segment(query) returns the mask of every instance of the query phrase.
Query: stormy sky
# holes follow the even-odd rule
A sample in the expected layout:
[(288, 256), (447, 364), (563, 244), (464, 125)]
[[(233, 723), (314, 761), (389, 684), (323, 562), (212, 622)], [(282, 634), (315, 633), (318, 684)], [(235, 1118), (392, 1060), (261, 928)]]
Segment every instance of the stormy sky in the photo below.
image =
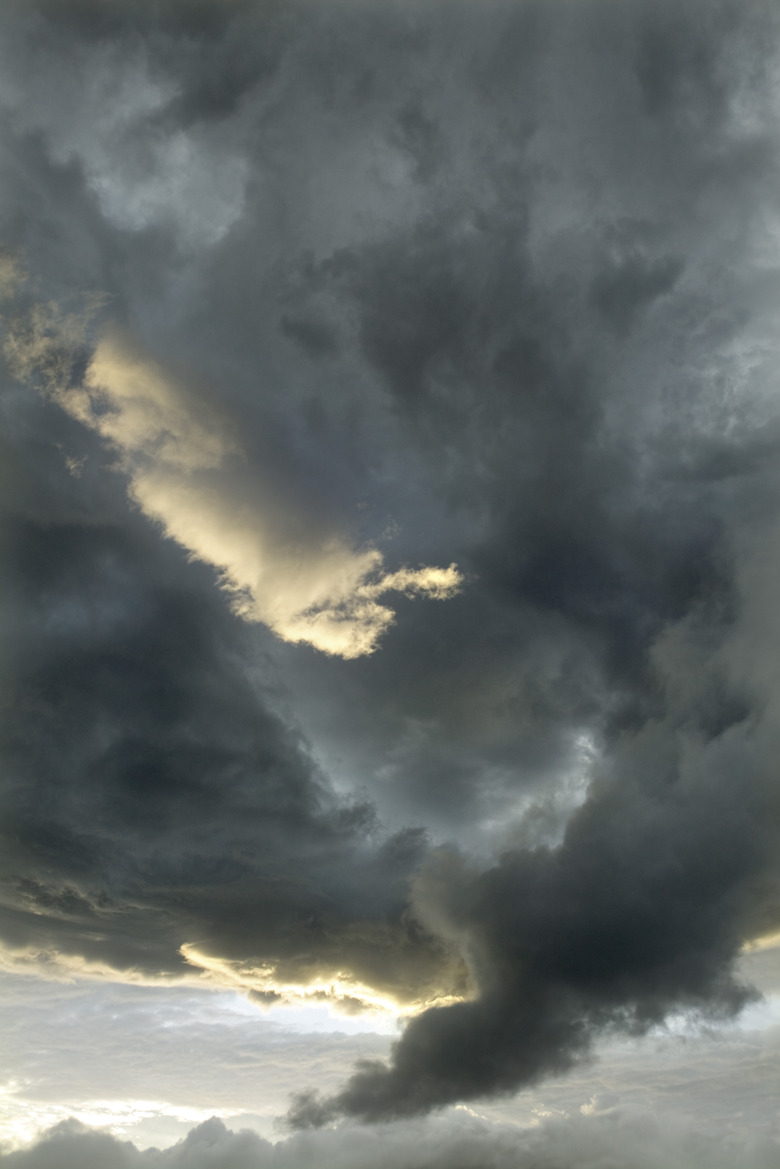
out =
[(780, 616), (780, 5), (768, 0), (7, 0), (0, 9), (0, 727), (0, 961), (4, 1042), (0, 1161), (10, 1169), (354, 1166), (545, 1166), (775, 1165), (780, 1134)]

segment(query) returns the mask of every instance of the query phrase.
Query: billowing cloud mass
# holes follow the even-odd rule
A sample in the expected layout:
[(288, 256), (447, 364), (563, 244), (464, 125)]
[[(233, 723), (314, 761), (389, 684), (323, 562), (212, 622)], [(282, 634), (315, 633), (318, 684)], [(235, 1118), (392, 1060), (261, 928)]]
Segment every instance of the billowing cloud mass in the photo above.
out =
[[(39, 976), (231, 988), (259, 1004), (317, 1002), (401, 1019), (389, 1057), (363, 1060), (338, 1088), (312, 1064), (285, 1119), (294, 1129), (369, 1121), (403, 1133), (446, 1105), (499, 1098), (586, 1064), (606, 1036), (643, 1035), (675, 1015), (730, 1020), (756, 996), (737, 963), (745, 945), (780, 932), (780, 817), (776, 770), (780, 739), (780, 398), (778, 394), (780, 11), (773, 0), (543, 0), (395, 2), (18, 0), (0, 12), (2, 382), (0, 468), (2, 565), (0, 963)], [(133, 1165), (141, 1154), (89, 1133), (61, 1130), (8, 1164), (42, 1166), (69, 1155)], [(553, 1135), (512, 1146), (512, 1164), (569, 1165), (573, 1154)], [(213, 1125), (158, 1161), (206, 1164), (198, 1142), (245, 1148)], [(336, 1149), (339, 1135), (300, 1133), (281, 1149)], [(250, 1142), (240, 1155), (250, 1166), (294, 1155)], [(619, 1159), (620, 1134), (590, 1161)]]

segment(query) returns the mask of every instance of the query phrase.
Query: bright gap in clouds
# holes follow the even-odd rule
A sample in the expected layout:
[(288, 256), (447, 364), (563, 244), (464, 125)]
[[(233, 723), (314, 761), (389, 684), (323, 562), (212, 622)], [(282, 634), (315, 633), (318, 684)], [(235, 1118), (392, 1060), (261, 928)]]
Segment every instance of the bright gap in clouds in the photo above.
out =
[[(6, 974), (2, 976), (3, 1004), (0, 1010), (0, 1083), (0, 1145), (21, 1146), (68, 1117), (145, 1145), (168, 1145), (181, 1138), (192, 1125), (215, 1115), (251, 1126), (267, 1137), (275, 1137), (274, 1119), (286, 1109), (289, 1094), (313, 1052), (322, 1064), (324, 1080), (334, 1085), (355, 1058), (385, 1056), (397, 1029), (394, 1017), (337, 1015), (328, 1005), (261, 1008), (236, 992), (171, 986), (139, 986), (75, 978), (67, 984)], [(138, 1084), (144, 1084), (144, 1097), (138, 1098)]]
[[(220, 1117), (231, 1130), (250, 1128), (268, 1140), (286, 1139), (275, 1123), (286, 1108), (290, 1089), (314, 1067), (324, 1090), (336, 1085), (356, 1058), (386, 1058), (396, 1028), (373, 1017), (340, 1018), (324, 1007), (280, 1007), (262, 1010), (237, 993), (188, 987), (140, 987), (80, 980), (69, 983), (38, 981), (7, 975), (3, 977), (4, 1004), (0, 1013), (0, 1146), (22, 1148), (48, 1128), (69, 1118), (142, 1147), (169, 1147), (211, 1116)], [(742, 1116), (757, 1136), (772, 1129), (774, 1110), (773, 1080), (780, 1072), (780, 1032), (777, 997), (763, 1013), (752, 1007), (734, 1024), (704, 1027), (684, 1018), (642, 1040), (621, 1037), (600, 1042), (596, 1063), (524, 1090), (510, 1101), (480, 1102), (467, 1110), (489, 1133), (489, 1126), (537, 1127), (548, 1119), (584, 1116), (664, 1115), (668, 1124), (695, 1125), (725, 1137)], [(754, 965), (750, 975), (777, 990), (778, 955)], [(138, 1097), (137, 1084), (144, 1083), (145, 1095)]]

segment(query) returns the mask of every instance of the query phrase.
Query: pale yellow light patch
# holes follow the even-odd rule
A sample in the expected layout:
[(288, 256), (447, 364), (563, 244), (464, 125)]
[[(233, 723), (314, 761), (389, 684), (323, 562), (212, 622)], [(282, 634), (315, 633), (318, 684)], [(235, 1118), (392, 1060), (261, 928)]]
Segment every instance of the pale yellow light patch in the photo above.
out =
[(750, 941), (743, 946), (743, 952), (752, 952), (769, 950), (780, 947), (780, 931), (776, 931), (768, 933)]
[(72, 416), (97, 433), (118, 453), (120, 469), (128, 475), (130, 495), (139, 507), (194, 558), (214, 566), (237, 614), (249, 621), (265, 623), (284, 641), (309, 644), (321, 651), (349, 659), (372, 653), (396, 614), (378, 599), (392, 591), (444, 600), (458, 593), (463, 578), (455, 565), (383, 572), (383, 555), (375, 548), (355, 549), (343, 536), (291, 537), (301, 516), (290, 515), (285, 524), (264, 488), (262, 477), (250, 469), (230, 421), (210, 400), (179, 381), (117, 329), (107, 329), (92, 353), (83, 382), (73, 385), (73, 356), (84, 345), (94, 302), (80, 314), (62, 314), (55, 303), (35, 306), (24, 319), (12, 321), (6, 332), (4, 350), (17, 378), (38, 378), (46, 391)]
[(279, 996), (278, 1005), (304, 1006), (326, 1002), (336, 1014), (391, 1014), (399, 1018), (410, 1017), (430, 1008), (465, 1000), (465, 996), (445, 992), (432, 994), (409, 1002), (401, 1002), (388, 993), (383, 993), (357, 979), (347, 971), (324, 972), (303, 983), (280, 978), (275, 965), (225, 958), (207, 954), (188, 943), (179, 948), (185, 960), (204, 973), (206, 981), (247, 994)]
[(67, 385), (70, 379), (75, 353), (85, 342), (90, 317), (102, 301), (100, 297), (86, 298), (82, 312), (64, 313), (56, 302), (35, 305), (23, 316), (13, 316), (5, 321), (3, 344), (3, 353), (14, 376), (22, 382), (38, 378), (46, 392), (56, 393), (59, 388)]
[(18, 258), (10, 252), (0, 252), (0, 300), (6, 300), (11, 298), (16, 294), (18, 287), (24, 279), (24, 271)]
[(410, 595), (422, 592), (435, 599), (449, 599), (457, 593), (462, 583), (462, 577), (454, 563), (447, 568), (429, 566), (416, 570), (405, 568), (393, 573), (386, 574), (374, 585), (365, 585), (364, 596), (375, 596), (388, 590), (401, 591)]
[(166, 986), (179, 985), (202, 986), (204, 980), (194, 971), (169, 972), (163, 971), (155, 973), (135, 968), (118, 969), (105, 962), (90, 960), (78, 954), (68, 954), (51, 947), (44, 948), (37, 946), (11, 947), (0, 944), (0, 973), (32, 975), (50, 981), (70, 983), (78, 979), (114, 982), (143, 986)]
[(185, 389), (148, 357), (139, 355), (118, 331), (109, 331), (98, 344), (87, 370), (84, 389), (61, 391), (59, 396), (68, 411), (94, 429), (119, 449), (130, 454), (145, 454), (169, 469), (184, 472), (220, 467), (227, 455), (237, 451), (236, 443), (227, 436), (224, 420), (210, 415), (203, 402), (194, 406)]
[[(391, 1016), (402, 1019), (413, 1016), (433, 1006), (442, 1006), (476, 997), (476, 988), (472, 986), (463, 994), (428, 987), (426, 993), (413, 999), (394, 996), (385, 989), (381, 991), (361, 981), (345, 970), (324, 970), (305, 980), (282, 977), (275, 964), (226, 958), (208, 954), (191, 944), (183, 944), (179, 951), (187, 964), (183, 970), (153, 972), (136, 968), (119, 969), (109, 964), (62, 952), (53, 947), (9, 947), (0, 944), (0, 973), (31, 976), (48, 981), (71, 984), (83, 980), (152, 987), (191, 987), (196, 989), (227, 990), (250, 996), (262, 1005), (262, 996), (269, 996), (268, 1005), (299, 1007), (326, 1004), (337, 1015)], [(446, 969), (441, 971), (443, 980), (452, 972)]]
[(307, 983), (283, 982), (277, 979), (274, 965), (224, 958), (204, 953), (193, 945), (185, 944), (180, 949), (187, 962), (204, 973), (206, 982), (213, 981), (216, 985), (246, 993), (278, 995), (285, 1004), (306, 1005), (327, 999), (338, 1013), (339, 1004), (360, 1002), (366, 1012), (399, 1013), (398, 1004), (389, 996), (380, 994), (344, 972), (337, 972), (331, 977), (318, 977)]

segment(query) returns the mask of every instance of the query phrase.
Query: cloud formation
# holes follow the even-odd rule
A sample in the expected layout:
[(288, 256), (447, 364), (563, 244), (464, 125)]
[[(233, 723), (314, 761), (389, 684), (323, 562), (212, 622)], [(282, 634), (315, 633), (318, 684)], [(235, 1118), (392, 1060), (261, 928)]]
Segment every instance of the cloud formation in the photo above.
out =
[[(768, 1169), (776, 1163), (777, 1147), (773, 1141), (716, 1142), (680, 1126), (663, 1126), (649, 1116), (614, 1113), (600, 1117), (548, 1122), (534, 1131), (487, 1124), (469, 1115), (454, 1116), (423, 1131), (412, 1124), (370, 1133), (357, 1129), (295, 1137), (272, 1145), (249, 1131), (232, 1132), (215, 1117), (194, 1128), (183, 1141), (165, 1151), (148, 1150), (141, 1154), (132, 1144), (67, 1122), (51, 1130), (32, 1148), (0, 1157), (4, 1169), (132, 1169), (142, 1165), (160, 1169), (172, 1164), (187, 1169), (257, 1169), (320, 1166), (324, 1169), (358, 1169), (369, 1161), (388, 1169), (433, 1169), (445, 1165), (466, 1169), (478, 1164), (489, 1169), (595, 1169), (617, 1163), (630, 1169), (662, 1169), (670, 1163), (712, 1169)], [(377, 1139), (383, 1142), (377, 1155)]]
[[(289, 1119), (302, 1127), (349, 1117), (380, 1123), (515, 1090), (578, 1064), (605, 1033), (642, 1033), (674, 1011), (730, 1016), (751, 998), (737, 967), (743, 944), (780, 926), (776, 772), (778, 712), (776, 299), (778, 290), (777, 11), (772, 3), (654, 1), (404, 5), (98, 3), (6, 5), (0, 95), (7, 166), (0, 231), (30, 277), (2, 260), (8, 330), (3, 388), (3, 783), (2, 936), (7, 960), (146, 981), (201, 977), (260, 997), (328, 995), (348, 1008), (390, 1003), (412, 1014), (387, 1063), (367, 1062), (334, 1094), (300, 1097)], [(100, 288), (116, 324), (93, 328), (83, 310), (57, 308)]]
[(97, 432), (120, 455), (120, 467), (128, 476), (131, 499), (195, 558), (217, 567), (222, 585), (233, 595), (233, 610), (245, 619), (263, 622), (285, 641), (307, 643), (324, 652), (350, 659), (374, 652), (381, 636), (394, 621), (393, 611), (376, 600), (391, 590), (446, 600), (457, 593), (463, 580), (455, 565), (383, 572), (383, 556), (375, 547), (358, 552), (337, 535), (320, 534), (301, 539), (298, 518), (263, 506), (263, 480), (245, 468), (246, 460), (228, 419), (222, 418), (201, 398), (187, 391), (115, 329), (104, 332), (89, 360), (82, 382), (74, 386), (64, 383), (76, 344), (86, 339), (78, 315), (59, 315), (56, 307), (34, 306), (26, 323), (9, 331), (4, 347), (12, 368), (21, 378), (42, 374), (54, 398), (73, 417)]

